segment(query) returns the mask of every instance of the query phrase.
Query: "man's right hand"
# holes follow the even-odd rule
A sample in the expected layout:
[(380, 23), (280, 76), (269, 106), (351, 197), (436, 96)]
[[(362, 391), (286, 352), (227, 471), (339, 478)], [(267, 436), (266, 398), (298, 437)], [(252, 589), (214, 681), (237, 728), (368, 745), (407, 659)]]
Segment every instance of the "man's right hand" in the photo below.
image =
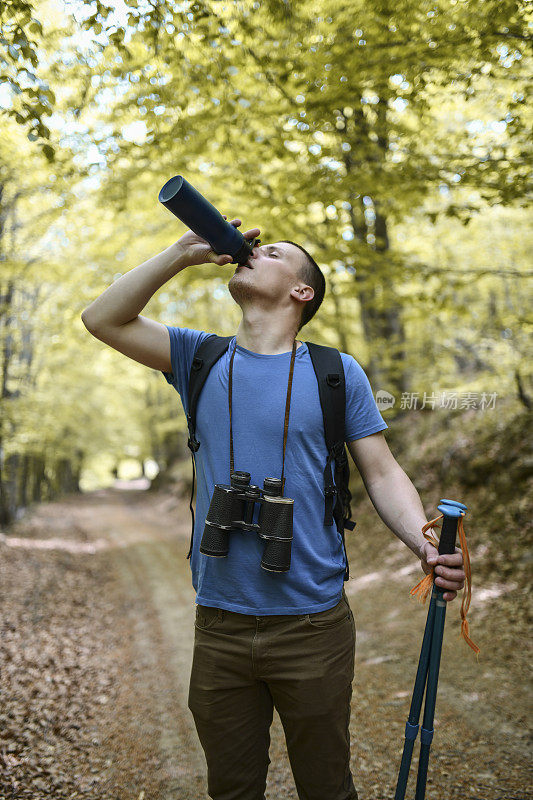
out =
[[(198, 265), (208, 263), (214, 263), (220, 266), (227, 265), (233, 261), (233, 257), (228, 254), (218, 254), (213, 251), (209, 243), (204, 239), (189, 229), (176, 243), (176, 247), (182, 251), (184, 261), (189, 265)], [(248, 240), (252, 240), (258, 236), (260, 232), (259, 228), (254, 228), (247, 231), (243, 234), (244, 238)], [(230, 224), (237, 228), (242, 224), (241, 220), (237, 218), (232, 220)], [(225, 214), (223, 219), (227, 219)]]

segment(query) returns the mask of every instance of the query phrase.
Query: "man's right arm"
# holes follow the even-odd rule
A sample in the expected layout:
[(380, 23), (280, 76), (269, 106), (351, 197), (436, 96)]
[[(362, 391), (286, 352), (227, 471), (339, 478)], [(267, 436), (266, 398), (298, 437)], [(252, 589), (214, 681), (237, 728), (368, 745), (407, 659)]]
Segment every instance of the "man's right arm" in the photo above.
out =
[(176, 242), (166, 249), (123, 275), (111, 285), (82, 312), (82, 320), (87, 329), (98, 339), (131, 358), (154, 369), (171, 372), (170, 343), (168, 331), (165, 325), (139, 314), (159, 288), (191, 263), (186, 251)]
[[(234, 260), (227, 254), (218, 255), (211, 249), (209, 243), (191, 231), (187, 231), (179, 240), (163, 251), (123, 275), (109, 287), (82, 312), (82, 321), (92, 335), (127, 356), (151, 368), (167, 372), (172, 372), (169, 334), (165, 325), (139, 314), (160, 287), (188, 266), (212, 263), (222, 266)], [(259, 236), (259, 229), (254, 228), (242, 234), (247, 240)], [(233, 219), (231, 224), (238, 228), (241, 224), (241, 219)]]

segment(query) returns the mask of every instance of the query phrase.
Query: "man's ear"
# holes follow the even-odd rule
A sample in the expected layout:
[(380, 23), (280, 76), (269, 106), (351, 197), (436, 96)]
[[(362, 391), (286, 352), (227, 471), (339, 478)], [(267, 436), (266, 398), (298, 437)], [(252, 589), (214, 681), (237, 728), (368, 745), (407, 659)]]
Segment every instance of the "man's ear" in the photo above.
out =
[(314, 296), (314, 290), (311, 286), (305, 285), (300, 285), (293, 288), (290, 293), (291, 297), (292, 297), (298, 301), (304, 301), (306, 302), (312, 300)]

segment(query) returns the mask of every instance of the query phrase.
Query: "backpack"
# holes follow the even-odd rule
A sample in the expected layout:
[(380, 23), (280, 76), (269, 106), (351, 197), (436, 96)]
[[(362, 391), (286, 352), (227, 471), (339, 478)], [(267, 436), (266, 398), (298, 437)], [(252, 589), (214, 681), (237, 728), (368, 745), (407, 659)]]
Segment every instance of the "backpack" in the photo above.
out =
[[(324, 525), (331, 526), (334, 521), (342, 539), (346, 562), (344, 581), (349, 580), (349, 568), (345, 542), (344, 529), (353, 530), (356, 524), (351, 519), (351, 494), (349, 488), (349, 465), (344, 442), (345, 416), (345, 376), (340, 352), (335, 348), (306, 342), (318, 383), (320, 401), (323, 417), (325, 438), (328, 454), (324, 470)], [(187, 424), (189, 436), (187, 444), (191, 451), (193, 476), (190, 504), (192, 527), (190, 546), (187, 558), (191, 557), (194, 529), (194, 513), (192, 504), (195, 482), (195, 464), (194, 453), (201, 447), (196, 438), (196, 412), (198, 399), (210, 369), (227, 350), (233, 337), (220, 337), (212, 333), (196, 348), (190, 371), (189, 380)]]

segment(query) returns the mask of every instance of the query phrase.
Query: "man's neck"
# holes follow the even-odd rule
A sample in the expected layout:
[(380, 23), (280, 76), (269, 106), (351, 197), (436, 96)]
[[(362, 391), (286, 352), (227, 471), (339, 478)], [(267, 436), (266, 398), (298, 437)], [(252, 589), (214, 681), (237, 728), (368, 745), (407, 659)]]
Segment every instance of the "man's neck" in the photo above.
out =
[[(237, 344), (246, 349), (259, 354), (279, 354), (292, 351), (295, 334), (270, 325), (266, 326), (257, 320), (255, 324), (251, 321), (247, 320), (243, 317), (236, 333), (236, 340)], [(303, 343), (297, 340), (296, 344), (297, 348)]]

